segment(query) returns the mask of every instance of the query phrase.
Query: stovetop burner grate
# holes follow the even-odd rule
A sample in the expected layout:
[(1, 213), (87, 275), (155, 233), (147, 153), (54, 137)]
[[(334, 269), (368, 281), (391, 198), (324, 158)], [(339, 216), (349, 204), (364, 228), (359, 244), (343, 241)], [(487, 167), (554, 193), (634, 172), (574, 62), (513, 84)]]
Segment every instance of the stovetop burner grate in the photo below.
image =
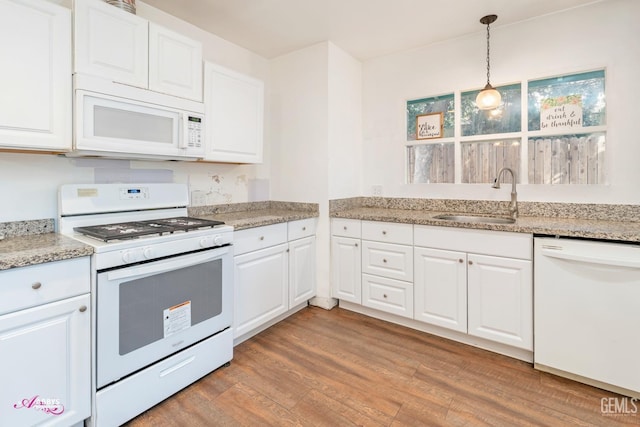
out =
[(106, 242), (117, 240), (133, 239), (145, 236), (149, 236), (169, 234), (176, 232), (186, 232), (193, 230), (212, 228), (218, 225), (224, 224), (224, 222), (197, 218), (185, 217), (176, 217), (172, 218), (118, 223), (79, 227), (75, 227), (74, 231)]

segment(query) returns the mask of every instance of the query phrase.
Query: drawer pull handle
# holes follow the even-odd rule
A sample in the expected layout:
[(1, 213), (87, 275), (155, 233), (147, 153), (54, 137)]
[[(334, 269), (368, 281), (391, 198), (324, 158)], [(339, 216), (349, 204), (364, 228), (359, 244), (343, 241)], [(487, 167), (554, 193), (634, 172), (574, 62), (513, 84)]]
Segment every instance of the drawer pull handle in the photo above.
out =
[(355, 247), (358, 247), (358, 243), (355, 243)]
[(388, 234), (387, 233), (387, 232), (383, 230), (382, 233), (384, 235)]
[(387, 259), (383, 259), (383, 263), (387, 263)]
[(306, 231), (306, 227), (304, 227), (303, 226), (302, 231)]
[(264, 236), (260, 236), (259, 240), (262, 241), (264, 240)]
[(458, 261), (459, 263), (463, 263), (464, 262), (463, 259), (460, 258)]
[(342, 228), (346, 231), (347, 230), (347, 226), (345, 226)]
[(468, 263), (470, 265), (474, 264), (473, 263), (473, 261), (469, 260)]
[(42, 285), (41, 282), (37, 282), (33, 283), (31, 287), (32, 287), (32, 289), (36, 290), (40, 288), (41, 288)]
[(387, 294), (383, 294), (383, 298), (387, 299)]
[(87, 310), (87, 306), (84, 305), (80, 307), (79, 310), (81, 312), (85, 312)]

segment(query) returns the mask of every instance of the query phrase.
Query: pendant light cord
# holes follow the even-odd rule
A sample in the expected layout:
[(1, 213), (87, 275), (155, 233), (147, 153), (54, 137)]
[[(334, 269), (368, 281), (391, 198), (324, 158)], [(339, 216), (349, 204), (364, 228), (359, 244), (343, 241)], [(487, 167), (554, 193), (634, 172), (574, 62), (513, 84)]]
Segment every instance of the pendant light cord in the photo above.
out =
[(490, 25), (491, 24), (487, 23), (487, 60), (486, 58), (487, 64), (487, 85), (491, 84), (490, 83)]

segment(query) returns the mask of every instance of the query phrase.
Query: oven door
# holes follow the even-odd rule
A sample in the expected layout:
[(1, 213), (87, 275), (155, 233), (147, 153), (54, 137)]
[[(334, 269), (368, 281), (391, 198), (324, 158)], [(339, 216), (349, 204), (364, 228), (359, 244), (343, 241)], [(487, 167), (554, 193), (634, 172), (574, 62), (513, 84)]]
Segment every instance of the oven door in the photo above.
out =
[(97, 388), (102, 387), (231, 326), (233, 299), (233, 252), (232, 245), (102, 272), (97, 274), (97, 314), (96, 325), (97, 347)]

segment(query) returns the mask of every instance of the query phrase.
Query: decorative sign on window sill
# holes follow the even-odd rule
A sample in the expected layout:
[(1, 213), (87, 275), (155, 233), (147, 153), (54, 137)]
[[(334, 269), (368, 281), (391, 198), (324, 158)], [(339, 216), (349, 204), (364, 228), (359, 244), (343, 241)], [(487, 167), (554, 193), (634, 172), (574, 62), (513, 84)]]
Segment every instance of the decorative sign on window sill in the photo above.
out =
[(416, 139), (419, 140), (443, 138), (444, 119), (444, 115), (441, 111), (436, 113), (429, 113), (416, 116)]
[(545, 99), (541, 101), (540, 124), (540, 130), (551, 129), (571, 129), (582, 128), (582, 119), (583, 115), (582, 106), (582, 96), (578, 94), (563, 96)]

